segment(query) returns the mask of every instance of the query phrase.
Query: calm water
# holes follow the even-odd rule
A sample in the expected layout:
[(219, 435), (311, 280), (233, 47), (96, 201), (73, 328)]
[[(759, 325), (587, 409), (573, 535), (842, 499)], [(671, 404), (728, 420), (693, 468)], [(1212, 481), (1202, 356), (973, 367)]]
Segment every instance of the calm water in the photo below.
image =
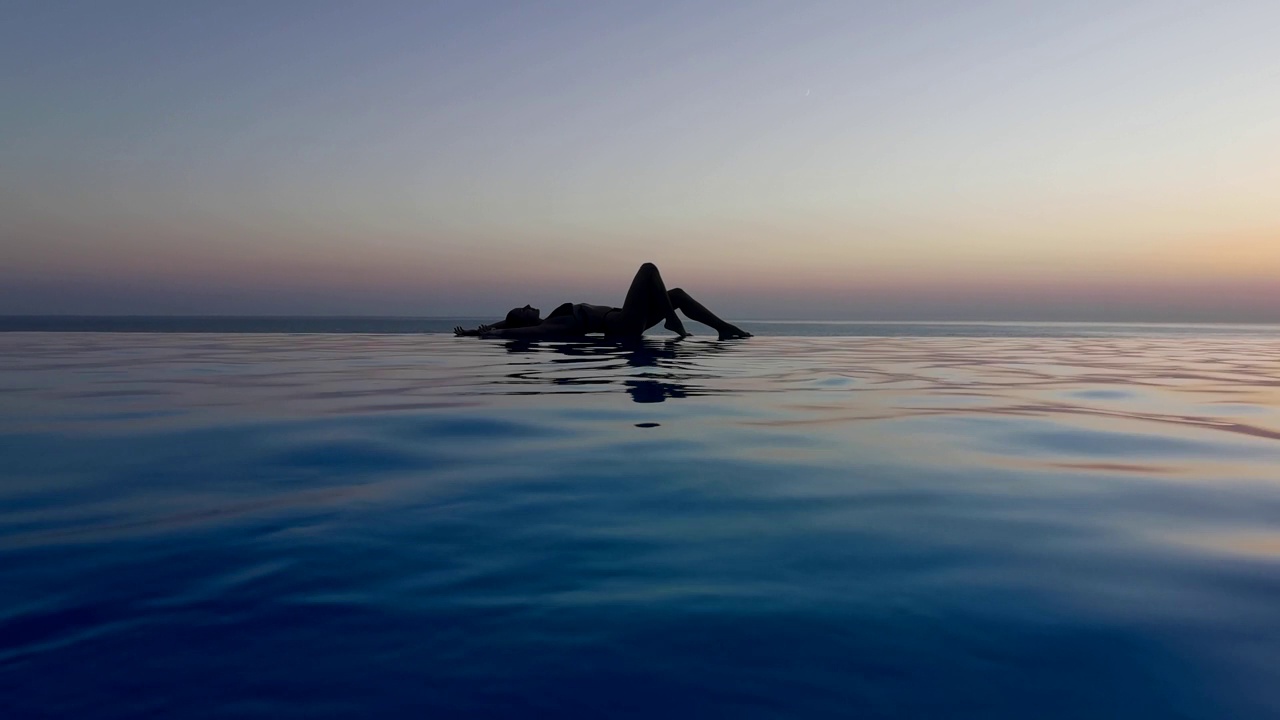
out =
[(1280, 337), (1246, 329), (1166, 332), (1117, 329), (978, 337), (761, 337), (739, 342), (646, 340), (638, 346), (580, 343), (521, 345), (437, 335), (0, 333), (0, 718), (267, 717), (671, 717), (1260, 718), (1280, 716)]

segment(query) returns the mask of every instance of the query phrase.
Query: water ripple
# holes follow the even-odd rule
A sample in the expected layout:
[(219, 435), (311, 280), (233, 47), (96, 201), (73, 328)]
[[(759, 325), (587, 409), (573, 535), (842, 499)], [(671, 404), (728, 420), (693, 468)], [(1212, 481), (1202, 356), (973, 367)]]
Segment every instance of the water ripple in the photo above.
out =
[(9, 717), (401, 716), (870, 717), (1273, 717), (1280, 713), (1280, 482), (1280, 340), (1266, 336), (1100, 334), (1088, 337), (758, 337), (745, 342), (687, 341), (504, 343), (437, 335), (121, 335), (0, 333), (0, 689)]

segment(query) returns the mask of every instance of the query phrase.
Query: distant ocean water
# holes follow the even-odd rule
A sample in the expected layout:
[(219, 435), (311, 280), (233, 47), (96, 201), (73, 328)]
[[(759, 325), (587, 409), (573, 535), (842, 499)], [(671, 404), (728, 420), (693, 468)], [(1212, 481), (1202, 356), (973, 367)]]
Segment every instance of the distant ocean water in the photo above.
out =
[(1280, 718), (1280, 336), (1273, 327), (1187, 326), (742, 323), (761, 337), (720, 343), (709, 332), (684, 341), (514, 343), (448, 336), (457, 319), (313, 319), (201, 320), (171, 319), (125, 320), (0, 334), (0, 718), (632, 717), (835, 718)]
[[(471, 327), (501, 319), (495, 316), (399, 317), (252, 316), (57, 316), (0, 316), (0, 332), (130, 332), (153, 333), (279, 333), (396, 334), (451, 333), (455, 326)], [(734, 320), (757, 335), (794, 336), (961, 337), (1050, 337), (1201, 336), (1280, 337), (1280, 324), (1108, 323), (1072, 322), (895, 322), (843, 320)], [(694, 323), (690, 329), (698, 335), (699, 327)], [(708, 335), (711, 331), (703, 326), (701, 332)], [(650, 333), (663, 334), (660, 327)]]

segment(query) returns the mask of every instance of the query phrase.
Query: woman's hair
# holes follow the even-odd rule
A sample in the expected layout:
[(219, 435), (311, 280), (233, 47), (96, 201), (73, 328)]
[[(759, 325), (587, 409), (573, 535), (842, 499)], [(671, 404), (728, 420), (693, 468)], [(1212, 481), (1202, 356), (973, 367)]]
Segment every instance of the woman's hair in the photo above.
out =
[(536, 314), (530, 311), (528, 307), (521, 307), (519, 308), (514, 308), (507, 313), (504, 323), (506, 328), (512, 328), (527, 327), (540, 324)]

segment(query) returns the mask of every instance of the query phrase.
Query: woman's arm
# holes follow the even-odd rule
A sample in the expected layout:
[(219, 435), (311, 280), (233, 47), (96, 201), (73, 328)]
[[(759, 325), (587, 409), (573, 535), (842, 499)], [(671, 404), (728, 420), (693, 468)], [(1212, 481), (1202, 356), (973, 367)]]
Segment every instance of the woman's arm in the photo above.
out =
[(583, 335), (580, 331), (574, 328), (572, 317), (561, 317), (547, 320), (535, 326), (502, 329), (495, 326), (486, 332), (480, 334), (482, 338), (530, 339), (569, 338)]
[(475, 329), (466, 329), (459, 325), (454, 327), (455, 336), (479, 336), (496, 329), (506, 329), (506, 321), (500, 321), (493, 324), (483, 324)]

